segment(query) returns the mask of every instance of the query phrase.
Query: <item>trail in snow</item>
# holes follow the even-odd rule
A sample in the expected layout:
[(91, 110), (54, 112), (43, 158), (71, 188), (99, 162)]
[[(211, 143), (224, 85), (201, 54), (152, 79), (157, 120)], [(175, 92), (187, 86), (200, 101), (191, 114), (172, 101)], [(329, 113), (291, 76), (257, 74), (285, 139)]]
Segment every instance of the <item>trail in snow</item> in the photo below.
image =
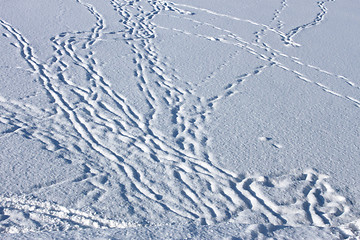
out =
[[(49, 151), (60, 152), (68, 156), (77, 156), (84, 169), (84, 174), (75, 179), (36, 186), (29, 192), (24, 193), (28, 198), (20, 196), (0, 196), (0, 232), (18, 232), (91, 228), (112, 228), (142, 225), (156, 225), (166, 220), (166, 212), (177, 218), (207, 224), (231, 221), (254, 223), (252, 219), (275, 225), (299, 226), (303, 225), (339, 227), (350, 214), (351, 204), (343, 197), (337, 194), (326, 181), (325, 175), (310, 171), (275, 177), (260, 176), (247, 174), (240, 175), (218, 167), (212, 153), (209, 149), (211, 142), (205, 127), (220, 102), (237, 94), (246, 82), (270, 68), (279, 68), (290, 73), (298, 79), (354, 105), (354, 111), (359, 111), (360, 100), (351, 93), (360, 90), (358, 86), (345, 76), (310, 65), (300, 59), (286, 54), (261, 41), (268, 31), (276, 34), (286, 44), (296, 46), (295, 40), (296, 34), (321, 23), (327, 11), (324, 2), (317, 2), (321, 11), (313, 21), (293, 29), (287, 33), (282, 32), (279, 17), (289, 1), (283, 0), (268, 25), (188, 5), (154, 0), (144, 1), (109, 1), (124, 29), (117, 32), (107, 32), (106, 18), (91, 4), (83, 0), (75, 0), (93, 16), (95, 22), (92, 29), (61, 33), (50, 39), (54, 55), (49, 59), (38, 59), (32, 45), (22, 33), (9, 23), (0, 19), (0, 23), (5, 32), (3, 37), (14, 42), (17, 52), (28, 65), (29, 69), (46, 92), (53, 105), (52, 109), (40, 109), (23, 101), (0, 98), (0, 122), (11, 127), (1, 135), (17, 134), (42, 142)], [(165, 59), (156, 45), (157, 29), (171, 31), (207, 41), (234, 46), (238, 48), (223, 65), (227, 64), (241, 52), (247, 52), (264, 63), (252, 69), (217, 90), (218, 94), (208, 98), (198, 95), (198, 90), (206, 87), (216, 74), (221, 74), (222, 65), (199, 83), (193, 83), (181, 78)], [(106, 37), (119, 37), (132, 52), (133, 72), (138, 89), (145, 98), (145, 104), (150, 111), (144, 112), (139, 111), (122, 95), (115, 91), (105, 75), (93, 48)], [(79, 209), (90, 206), (94, 212), (106, 212), (108, 201), (117, 201), (126, 203), (138, 220), (145, 218), (148, 223), (125, 224), (126, 219), (109, 219), (56, 204), (29, 198), (56, 186), (84, 182), (92, 186), (74, 205)], [(216, 18), (226, 18), (262, 28), (255, 35), (255, 41), (248, 41), (234, 32), (198, 18), (196, 12), (203, 12)], [(165, 27), (152, 21), (157, 15), (168, 13), (175, 19), (180, 19), (220, 31), (221, 35), (210, 35), (182, 29)], [(165, 115), (170, 119), (172, 130), (170, 134), (159, 130), (155, 124)], [(315, 77), (318, 73), (340, 82), (341, 88), (333, 88)], [(77, 79), (73, 72), (74, 68), (85, 73), (86, 79)], [(274, 142), (273, 147), (281, 148), (280, 143)], [(309, 70), (306, 74), (301, 72), (304, 66)]]

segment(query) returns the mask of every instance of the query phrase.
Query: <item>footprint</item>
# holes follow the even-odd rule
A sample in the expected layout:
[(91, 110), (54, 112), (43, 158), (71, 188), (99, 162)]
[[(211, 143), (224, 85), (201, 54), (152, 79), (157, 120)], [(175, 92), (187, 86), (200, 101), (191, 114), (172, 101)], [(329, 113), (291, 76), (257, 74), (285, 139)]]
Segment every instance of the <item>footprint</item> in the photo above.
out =
[(273, 140), (273, 138), (269, 137), (259, 137), (258, 139), (263, 142), (267, 142), (273, 146), (274, 147), (278, 149), (284, 148), (282, 147), (284, 146), (279, 143)]

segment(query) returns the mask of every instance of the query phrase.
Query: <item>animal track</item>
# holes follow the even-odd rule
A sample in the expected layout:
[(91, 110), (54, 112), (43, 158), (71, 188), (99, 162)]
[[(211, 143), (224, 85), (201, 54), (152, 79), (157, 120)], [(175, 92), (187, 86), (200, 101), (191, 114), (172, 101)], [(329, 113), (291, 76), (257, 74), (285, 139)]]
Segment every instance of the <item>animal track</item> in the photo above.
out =
[(284, 146), (279, 143), (275, 141), (270, 137), (259, 137), (258, 139), (263, 142), (267, 142), (273, 146), (273, 147), (278, 148), (278, 149), (283, 148), (283, 147)]
[[(36, 49), (24, 35), (10, 23), (0, 19), (0, 24), (6, 32), (1, 35), (14, 45), (13, 51), (19, 54), (50, 99), (52, 109), (41, 109), (27, 103), (26, 99), (12, 100), (0, 96), (0, 122), (8, 127), (1, 135), (19, 134), (27, 138), (39, 141), (51, 152), (61, 152), (79, 160), (84, 168), (84, 174), (74, 180), (58, 183), (47, 183), (36, 187), (21, 196), (0, 196), (0, 232), (60, 231), (89, 228), (120, 228), (132, 226), (146, 226), (145, 222), (154, 219), (167, 221), (165, 214), (178, 219), (206, 224), (230, 221), (250, 221), (255, 215), (263, 223), (292, 226), (305, 225), (339, 227), (332, 223), (350, 214), (350, 203), (336, 192), (326, 181), (326, 177), (312, 170), (279, 176), (240, 175), (218, 167), (210, 146), (212, 140), (207, 131), (209, 119), (221, 102), (240, 93), (246, 83), (271, 68), (278, 68), (290, 73), (298, 79), (359, 107), (360, 103), (357, 96), (350, 96), (348, 92), (359, 90), (358, 86), (345, 77), (308, 64), (297, 58), (288, 55), (262, 42), (262, 36), (270, 32), (279, 37), (284, 44), (297, 45), (293, 39), (298, 32), (321, 23), (326, 13), (325, 2), (318, 3), (321, 12), (314, 21), (294, 29), (288, 33), (283, 33), (279, 15), (287, 7), (287, 0), (282, 1), (268, 25), (188, 5), (156, 0), (144, 1), (110, 0), (111, 7), (115, 12), (123, 30), (116, 32), (107, 30), (106, 18), (95, 6), (83, 0), (74, 0), (93, 17), (94, 23), (91, 29), (60, 33), (49, 40), (54, 52), (49, 59), (41, 59), (36, 54)], [(210, 69), (207, 77), (197, 84), (181, 78), (162, 54), (156, 43), (158, 29), (184, 34), (207, 42), (235, 46), (237, 50), (215, 69)], [(97, 57), (96, 46), (107, 39), (118, 39), (124, 44), (131, 54), (132, 67), (131, 74), (148, 110), (138, 110), (125, 96), (114, 90)], [(86, 183), (88, 187), (74, 205), (79, 209), (91, 207), (95, 214), (36, 199), (36, 194), (62, 184), (79, 184)], [(212, 97), (205, 98), (197, 90), (204, 88), (235, 59), (244, 52), (253, 56), (262, 63), (242, 72), (219, 87)], [(234, 32), (200, 18), (197, 13), (259, 27), (260, 31), (256, 33), (254, 42), (248, 42)], [(162, 14), (169, 14), (177, 18), (220, 31), (221, 35), (207, 35), (197, 32), (196, 28), (189, 30), (164, 27), (154, 23), (153, 19)], [(108, 203), (130, 205), (129, 210), (139, 221), (132, 224), (124, 224), (121, 219), (112, 220), (98, 216), (96, 212), (108, 211)], [(340, 91), (327, 86), (314, 78), (314, 73), (307, 75), (298, 70), (299, 65), (347, 84)], [(279, 149), (283, 148), (282, 144), (269, 137), (259, 137), (260, 141)], [(159, 122), (165, 117), (171, 126), (170, 133), (162, 131)], [(347, 227), (359, 231), (355, 223)], [(280, 193), (286, 197), (281, 200), (275, 197)], [(78, 77), (77, 72), (83, 72), (84, 79)], [(121, 216), (114, 208), (115, 215)]]

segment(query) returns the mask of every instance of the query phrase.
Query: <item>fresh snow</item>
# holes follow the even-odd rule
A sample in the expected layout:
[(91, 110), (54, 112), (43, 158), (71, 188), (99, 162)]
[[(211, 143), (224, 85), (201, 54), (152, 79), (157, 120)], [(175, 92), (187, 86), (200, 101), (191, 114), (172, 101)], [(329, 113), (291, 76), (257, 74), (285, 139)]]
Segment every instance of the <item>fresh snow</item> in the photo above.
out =
[(348, 0), (303, 1), (285, 0), (195, 0), (52, 0), (0, 0), (0, 239), (263, 239), (355, 239), (360, 237), (360, 189), (359, 180), (360, 134), (360, 2)]

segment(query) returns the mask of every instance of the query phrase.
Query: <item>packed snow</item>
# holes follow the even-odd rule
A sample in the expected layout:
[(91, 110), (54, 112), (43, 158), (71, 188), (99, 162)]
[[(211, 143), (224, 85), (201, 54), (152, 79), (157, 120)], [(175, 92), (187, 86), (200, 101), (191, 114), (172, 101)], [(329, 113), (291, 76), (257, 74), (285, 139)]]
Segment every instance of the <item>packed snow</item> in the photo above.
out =
[(0, 0), (0, 239), (7, 239), (331, 239), (355, 239), (360, 237), (360, 187), (358, 183), (360, 167), (360, 28), (360, 2), (348, 0), (301, 1), (289, 0), (72, 0)]

